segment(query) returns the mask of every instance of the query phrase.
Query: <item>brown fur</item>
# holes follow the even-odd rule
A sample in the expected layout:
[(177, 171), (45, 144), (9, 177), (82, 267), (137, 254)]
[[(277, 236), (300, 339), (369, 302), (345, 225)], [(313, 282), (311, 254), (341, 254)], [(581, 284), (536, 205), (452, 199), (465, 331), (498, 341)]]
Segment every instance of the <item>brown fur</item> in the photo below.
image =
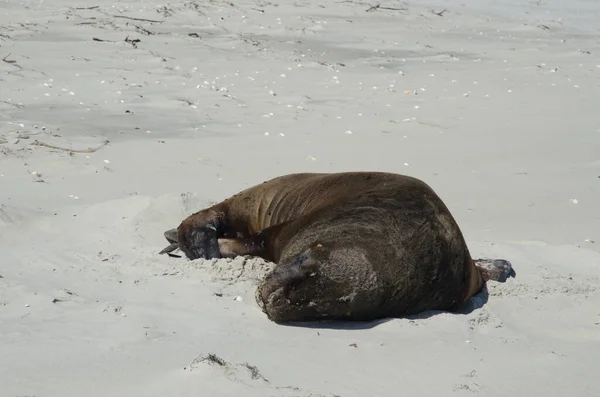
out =
[(430, 310), (456, 310), (481, 289), (485, 281), (479, 269), (472, 260), (461, 231), (444, 203), (428, 185), (418, 179), (396, 174), (372, 172), (349, 172), (332, 174), (292, 174), (276, 178), (245, 190), (220, 203), (189, 216), (178, 226), (176, 239), (174, 229), (164, 234), (175, 248), (179, 247), (189, 259), (244, 255), (259, 256), (278, 264), (260, 284), (256, 292), (257, 301), (271, 320), (278, 322), (329, 319), (369, 320), (385, 317), (398, 317)]

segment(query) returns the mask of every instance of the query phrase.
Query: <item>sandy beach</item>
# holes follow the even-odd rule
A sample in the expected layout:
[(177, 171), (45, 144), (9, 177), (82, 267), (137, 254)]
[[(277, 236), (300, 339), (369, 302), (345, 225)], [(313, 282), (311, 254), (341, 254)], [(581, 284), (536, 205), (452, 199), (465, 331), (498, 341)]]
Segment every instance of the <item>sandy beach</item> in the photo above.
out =
[[(600, 3), (592, 0), (518, 0), (330, 1), (139, 1), (0, 0), (0, 397), (143, 396), (353, 397), (380, 396), (599, 396), (600, 304)], [(185, 216), (272, 177), (295, 172), (331, 172), (359, 170), (395, 172), (421, 178), (437, 191), (461, 227), (473, 256), (508, 259), (517, 275), (503, 284), (489, 282), (489, 299), (467, 314), (435, 313), (371, 323), (319, 323), (285, 326), (270, 322), (253, 299), (257, 283), (272, 265), (257, 259), (190, 261), (157, 254), (167, 244), (162, 232), (178, 225)]]

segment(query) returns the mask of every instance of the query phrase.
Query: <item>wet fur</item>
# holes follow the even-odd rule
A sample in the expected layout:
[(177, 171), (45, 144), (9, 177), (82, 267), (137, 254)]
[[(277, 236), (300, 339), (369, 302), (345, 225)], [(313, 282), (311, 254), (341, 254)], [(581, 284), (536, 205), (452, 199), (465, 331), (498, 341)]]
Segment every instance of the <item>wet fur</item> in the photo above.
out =
[(256, 292), (257, 302), (272, 321), (280, 322), (325, 319), (370, 320), (386, 317), (399, 317), (430, 310), (456, 310), (481, 289), (485, 281), (493, 272), (482, 273), (473, 262), (459, 227), (442, 201), (428, 185), (415, 178), (389, 173), (354, 172), (331, 174), (295, 174), (279, 177), (243, 191), (218, 204), (189, 216), (176, 229), (164, 233), (171, 244), (163, 252), (179, 247), (189, 259), (244, 255), (259, 256), (278, 264), (259, 285)]

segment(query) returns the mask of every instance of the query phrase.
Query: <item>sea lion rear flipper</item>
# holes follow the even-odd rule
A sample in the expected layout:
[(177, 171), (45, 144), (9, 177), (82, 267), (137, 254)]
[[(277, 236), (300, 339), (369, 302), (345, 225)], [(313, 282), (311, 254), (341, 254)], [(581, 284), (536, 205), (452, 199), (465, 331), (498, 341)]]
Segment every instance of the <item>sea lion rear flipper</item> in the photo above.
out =
[(486, 259), (474, 259), (473, 261), (475, 265), (479, 270), (485, 282), (490, 280), (500, 282), (505, 282), (510, 276), (514, 276), (514, 271), (510, 262), (505, 260), (499, 259), (494, 260)]

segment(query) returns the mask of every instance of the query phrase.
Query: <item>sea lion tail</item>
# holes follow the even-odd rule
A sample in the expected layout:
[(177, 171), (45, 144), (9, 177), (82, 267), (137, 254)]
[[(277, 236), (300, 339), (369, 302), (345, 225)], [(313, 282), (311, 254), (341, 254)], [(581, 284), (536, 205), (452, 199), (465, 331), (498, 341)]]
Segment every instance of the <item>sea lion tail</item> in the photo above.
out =
[(483, 278), (486, 282), (490, 280), (498, 282), (504, 282), (511, 276), (515, 277), (515, 273), (510, 262), (506, 260), (500, 259), (473, 259), (473, 262), (480, 272)]

